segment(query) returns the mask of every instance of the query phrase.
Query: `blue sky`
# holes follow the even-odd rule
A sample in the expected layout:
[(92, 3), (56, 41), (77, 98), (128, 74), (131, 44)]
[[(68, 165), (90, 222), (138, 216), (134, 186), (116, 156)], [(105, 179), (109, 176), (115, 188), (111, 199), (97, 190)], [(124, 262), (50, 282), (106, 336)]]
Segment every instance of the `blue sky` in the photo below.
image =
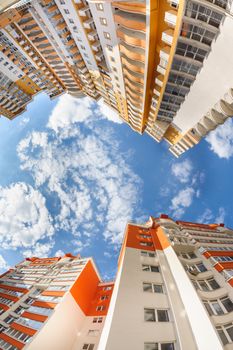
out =
[(49, 256), (60, 255), (64, 252), (79, 253), (83, 256), (93, 256), (104, 279), (113, 278), (125, 226), (128, 221), (143, 222), (151, 215), (156, 216), (164, 212), (176, 219), (205, 222), (224, 222), (229, 228), (233, 226), (232, 218), (233, 138), (233, 125), (231, 120), (213, 132), (197, 146), (177, 160), (167, 150), (168, 146), (165, 142), (158, 144), (150, 136), (137, 134), (115, 116), (113, 112), (101, 103), (96, 103), (88, 98), (75, 99), (68, 95), (63, 95), (58, 99), (51, 101), (46, 96), (40, 93), (28, 107), (28, 111), (11, 122), (2, 116), (0, 124), (0, 267), (2, 271), (28, 256)]

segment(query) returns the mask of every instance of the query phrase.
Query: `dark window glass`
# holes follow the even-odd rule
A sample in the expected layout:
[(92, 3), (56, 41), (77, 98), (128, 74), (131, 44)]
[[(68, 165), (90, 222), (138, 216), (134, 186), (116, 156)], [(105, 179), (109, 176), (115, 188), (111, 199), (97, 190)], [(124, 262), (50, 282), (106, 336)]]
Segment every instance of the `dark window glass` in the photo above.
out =
[(233, 311), (233, 305), (232, 301), (228, 298), (224, 298), (226, 299), (221, 299), (222, 304), (223, 304), (227, 311), (228, 312), (229, 312)]
[(220, 288), (219, 284), (217, 283), (215, 279), (211, 279), (209, 280), (208, 281), (209, 285), (210, 283), (211, 288), (215, 290), (216, 289)]
[(143, 283), (143, 291), (148, 292), (152, 292), (152, 284), (150, 283)]
[(159, 272), (159, 267), (157, 266), (151, 266), (151, 271), (154, 272)]
[(168, 311), (166, 310), (157, 310), (158, 321), (161, 322), (169, 322), (169, 320)]
[(174, 344), (172, 343), (168, 343), (164, 344), (161, 344), (161, 350), (175, 350)]
[(156, 318), (155, 317), (155, 310), (153, 309), (144, 309), (144, 320), (147, 322), (155, 322)]
[(218, 332), (219, 335), (224, 346), (225, 345), (228, 343), (229, 343), (229, 342), (223, 330), (221, 329), (219, 329)]

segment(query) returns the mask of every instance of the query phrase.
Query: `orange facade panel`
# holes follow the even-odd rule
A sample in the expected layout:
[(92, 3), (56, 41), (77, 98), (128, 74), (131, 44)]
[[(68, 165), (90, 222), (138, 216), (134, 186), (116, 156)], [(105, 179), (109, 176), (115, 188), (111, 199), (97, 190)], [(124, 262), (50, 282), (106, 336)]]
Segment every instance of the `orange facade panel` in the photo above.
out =
[(5, 311), (9, 309), (9, 306), (8, 306), (4, 304), (0, 303), (0, 309), (6, 310)]
[(2, 297), (16, 302), (20, 299), (19, 298), (15, 296), (7, 294), (8, 293), (0, 293), (0, 297)]
[(90, 308), (91, 303), (95, 295), (100, 280), (93, 266), (91, 261), (88, 261), (88, 262), (81, 273), (79, 277), (75, 282), (73, 286), (71, 287), (70, 292), (76, 302), (84, 313), (86, 315), (87, 315)]
[(89, 310), (87, 316), (106, 316), (108, 311), (109, 306), (113, 290), (114, 284), (115, 283), (109, 283), (111, 284), (106, 284), (103, 286), (98, 286), (96, 292), (96, 293), (93, 299)]
[(213, 251), (207, 251), (202, 254), (207, 258), (209, 258), (213, 256), (233, 256), (233, 250), (231, 251), (215, 251), (211, 250)]
[(27, 318), (37, 321), (41, 322), (45, 322), (47, 320), (48, 316), (42, 315), (37, 314), (26, 311), (20, 316)]
[(22, 332), (29, 335), (33, 336), (37, 331), (33, 329), (19, 324), (15, 322), (14, 321), (11, 325), (11, 328), (13, 328)]
[(2, 284), (0, 285), (1, 289), (12, 290), (12, 291), (16, 291), (24, 293), (24, 294), (28, 292), (28, 290), (24, 288), (22, 288), (6, 285)]
[(46, 296), (59, 296), (57, 297), (61, 296), (61, 297), (67, 292), (63, 291), (52, 291), (46, 290), (42, 292), (41, 295)]
[(0, 339), (3, 339), (4, 340), (18, 349), (22, 349), (25, 345), (24, 343), (20, 343), (22, 342), (15, 340), (17, 339), (12, 338), (9, 336), (5, 334), (1, 333), (0, 335)]
[(57, 303), (50, 302), (40, 301), (36, 301), (32, 303), (32, 306), (42, 307), (45, 308), (54, 309), (56, 307)]

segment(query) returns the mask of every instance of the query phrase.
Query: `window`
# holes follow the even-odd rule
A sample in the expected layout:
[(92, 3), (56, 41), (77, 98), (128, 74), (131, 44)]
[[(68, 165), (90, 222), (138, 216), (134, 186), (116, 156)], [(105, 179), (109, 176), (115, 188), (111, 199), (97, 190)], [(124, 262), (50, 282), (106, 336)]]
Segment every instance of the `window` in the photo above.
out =
[(233, 311), (233, 303), (227, 296), (222, 298), (214, 300), (203, 300), (204, 306), (205, 306), (207, 311), (209, 314), (210, 315), (220, 315), (228, 313), (232, 311)]
[(84, 344), (82, 349), (85, 350), (93, 350), (94, 348), (94, 344)]
[(139, 244), (142, 246), (146, 246), (150, 247), (153, 246), (153, 243), (151, 242), (140, 241)]
[(223, 345), (225, 345), (233, 342), (233, 323), (228, 323), (228, 324), (215, 327), (222, 341)]
[(144, 318), (145, 322), (157, 322), (155, 321), (162, 322), (169, 322), (169, 317), (168, 310), (162, 309), (157, 309), (145, 308), (144, 311)]
[(143, 271), (155, 272), (159, 272), (159, 268), (158, 266), (148, 265), (144, 265), (143, 263), (142, 268)]
[(163, 289), (162, 285), (161, 285), (147, 282), (143, 282), (143, 290), (144, 292), (163, 293)]
[(203, 272), (207, 271), (207, 270), (203, 263), (200, 263), (193, 266), (197, 266), (196, 267), (199, 272)]
[(70, 13), (68, 9), (64, 9), (65, 14), (69, 14)]
[(156, 253), (154, 252), (145, 251), (141, 251), (141, 256), (148, 257), (155, 257), (156, 255)]
[(155, 314), (155, 310), (153, 309), (144, 309), (144, 320), (147, 322), (154, 322), (156, 321)]
[(97, 2), (96, 7), (98, 11), (103, 11), (104, 10), (103, 5), (102, 3), (98, 3)]
[(88, 332), (88, 336), (98, 336), (99, 334), (99, 330), (89, 330)]
[(110, 60), (113, 62), (115, 62), (115, 58), (114, 57), (110, 57)]
[(93, 323), (102, 323), (103, 321), (103, 317), (94, 317), (93, 319)]
[(107, 49), (110, 51), (114, 50), (112, 49), (114, 48), (110, 45), (107, 45)]
[(103, 289), (104, 291), (108, 291), (112, 289), (112, 287), (110, 286), (105, 287)]
[(101, 24), (106, 26), (107, 24), (107, 20), (104, 18), (100, 18), (100, 22)]
[(195, 289), (199, 289), (205, 291), (210, 291), (215, 290), (221, 287), (219, 285), (217, 282), (214, 278), (209, 278), (211, 279), (203, 280), (199, 280), (193, 281), (192, 279), (193, 286), (194, 284)]
[(100, 300), (106, 300), (110, 297), (108, 295), (104, 295), (100, 297)]
[(63, 5), (65, 5), (65, 1), (64, 0), (60, 0), (60, 4)]
[(157, 310), (158, 323), (159, 322), (169, 322), (169, 320), (168, 311), (166, 310)]
[(104, 36), (106, 40), (107, 39), (110, 40), (111, 38), (109, 33), (108, 32), (104, 32)]
[(174, 343), (159, 343), (148, 342), (144, 343), (144, 350), (175, 350)]
[(103, 311), (105, 308), (105, 306), (101, 305), (103, 306), (97, 306), (96, 311)]
[(69, 19), (69, 21), (71, 24), (75, 24), (74, 23), (73, 19)]

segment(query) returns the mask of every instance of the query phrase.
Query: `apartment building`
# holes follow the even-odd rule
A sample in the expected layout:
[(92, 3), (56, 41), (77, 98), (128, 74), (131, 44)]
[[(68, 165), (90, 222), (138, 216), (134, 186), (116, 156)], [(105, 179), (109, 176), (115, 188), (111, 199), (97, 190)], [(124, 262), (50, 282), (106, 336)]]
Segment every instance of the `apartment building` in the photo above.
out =
[(46, 349), (51, 350), (59, 349), (63, 350), (72, 349), (80, 350), (84, 349), (91, 350), (96, 349), (105, 320), (113, 288), (113, 283), (106, 283), (102, 282), (95, 264), (91, 258), (83, 259), (79, 256), (74, 256), (69, 253), (62, 257), (48, 258), (28, 258), (1, 276), (0, 281), (0, 349), (5, 350), (29, 349), (34, 350)]
[(0, 277), (0, 349), (7, 350), (27, 349), (34, 350), (46, 349), (53, 350), (165, 350), (233, 350), (233, 231), (222, 224), (202, 224), (173, 220), (163, 213), (159, 218), (152, 217), (144, 224), (129, 223), (126, 227), (123, 244), (119, 255), (118, 266), (115, 282), (103, 282), (92, 259), (68, 254), (62, 257), (38, 259), (40, 258), (28, 258)]
[(35, 94), (43, 91), (52, 99), (66, 92), (78, 98), (87, 95), (97, 101), (101, 98), (134, 130), (140, 134), (146, 132), (157, 141), (166, 140), (170, 146), (169, 150), (177, 157), (196, 144), (209, 132), (233, 115), (232, 70), (232, 38), (233, 26), (232, 15), (233, 9), (232, 0), (150, 0), (120, 1), (108, 0), (103, 1), (91, 0), (11, 0), (0, 3), (0, 114), (12, 119), (22, 113)]

